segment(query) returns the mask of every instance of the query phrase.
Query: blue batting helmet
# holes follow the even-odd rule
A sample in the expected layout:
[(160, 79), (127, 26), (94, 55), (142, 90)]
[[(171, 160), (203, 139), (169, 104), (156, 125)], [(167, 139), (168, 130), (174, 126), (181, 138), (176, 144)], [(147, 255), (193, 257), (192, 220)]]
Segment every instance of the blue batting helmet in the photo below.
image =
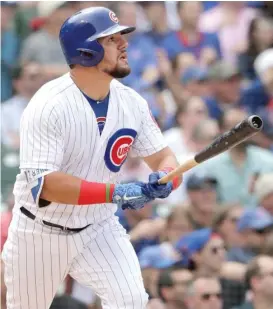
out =
[(104, 50), (102, 46), (98, 41), (98, 38), (100, 38), (117, 33), (125, 34), (134, 31), (136, 27), (125, 26), (119, 25), (118, 19), (113, 11), (103, 7), (94, 7), (92, 8), (88, 8), (78, 12), (73, 15), (65, 21), (60, 30), (59, 37), (62, 49), (68, 65), (77, 64), (88, 67), (96, 66), (104, 57)]

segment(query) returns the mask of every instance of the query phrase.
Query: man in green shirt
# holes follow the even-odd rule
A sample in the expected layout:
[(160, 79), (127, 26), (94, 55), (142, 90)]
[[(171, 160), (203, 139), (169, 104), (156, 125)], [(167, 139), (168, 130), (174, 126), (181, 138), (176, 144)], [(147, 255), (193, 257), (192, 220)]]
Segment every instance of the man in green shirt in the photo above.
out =
[[(247, 140), (229, 151), (219, 155), (204, 163), (198, 169), (198, 171), (208, 177), (214, 178), (218, 181), (217, 191), (220, 203), (239, 203), (247, 207), (252, 207), (257, 206), (257, 198), (252, 192), (251, 188), (253, 180), (257, 174), (263, 174), (273, 171), (273, 154), (269, 151), (256, 146), (250, 145), (249, 140)], [(247, 115), (243, 110), (236, 108), (231, 108), (224, 113), (221, 123), (221, 128), (222, 132), (228, 131), (238, 123), (247, 117)]]

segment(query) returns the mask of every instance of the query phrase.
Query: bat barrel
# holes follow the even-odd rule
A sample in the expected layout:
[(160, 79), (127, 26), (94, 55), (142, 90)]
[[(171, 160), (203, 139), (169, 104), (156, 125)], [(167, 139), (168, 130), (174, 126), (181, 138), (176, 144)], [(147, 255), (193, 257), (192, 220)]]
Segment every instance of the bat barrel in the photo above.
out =
[(195, 157), (196, 162), (200, 163), (209, 159), (225, 151), (234, 147), (255, 134), (262, 130), (263, 125), (263, 121), (260, 117), (256, 115), (252, 115), (239, 123), (234, 127), (230, 130), (224, 133), (213, 141), (210, 145), (197, 154)]
[(171, 180), (176, 176), (180, 175), (185, 172), (191, 169), (201, 163), (223, 152), (232, 148), (241, 143), (245, 140), (256, 134), (261, 131), (263, 126), (263, 122), (261, 118), (256, 115), (252, 115), (239, 123), (234, 127), (228, 131), (224, 133), (215, 139), (212, 143), (195, 155), (192, 159), (188, 160), (182, 164), (174, 170), (163, 177), (158, 181), (161, 184), (166, 183)]

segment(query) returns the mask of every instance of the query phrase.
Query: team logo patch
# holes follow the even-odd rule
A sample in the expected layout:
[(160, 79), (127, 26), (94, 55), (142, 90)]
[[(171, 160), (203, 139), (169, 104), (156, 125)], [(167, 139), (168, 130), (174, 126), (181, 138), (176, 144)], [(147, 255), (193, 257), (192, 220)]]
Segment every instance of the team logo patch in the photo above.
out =
[(111, 137), (108, 142), (106, 149), (105, 155), (104, 157), (106, 165), (110, 171), (114, 172), (118, 172), (125, 161), (127, 157), (129, 151), (132, 145), (137, 134), (135, 130), (127, 128), (124, 128), (119, 130), (111, 136)]
[(111, 11), (109, 14), (110, 19), (114, 22), (116, 23), (120, 22), (119, 21), (115, 13)]

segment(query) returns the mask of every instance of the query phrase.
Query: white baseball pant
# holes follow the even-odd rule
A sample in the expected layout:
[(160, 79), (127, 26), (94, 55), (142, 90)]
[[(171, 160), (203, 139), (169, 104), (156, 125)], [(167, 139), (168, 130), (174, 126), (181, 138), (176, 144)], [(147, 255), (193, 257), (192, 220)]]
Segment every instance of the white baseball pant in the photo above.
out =
[(7, 287), (7, 309), (48, 309), (61, 283), (68, 273), (80, 283), (91, 288), (101, 298), (103, 309), (145, 309), (148, 301), (148, 296), (145, 291), (138, 261), (134, 250), (124, 229), (118, 222), (117, 218), (113, 217), (99, 223), (95, 223), (79, 233), (66, 233), (60, 230), (48, 227), (32, 220), (21, 214), (14, 214), (9, 230), (8, 240), (5, 244), (2, 257), (5, 264), (5, 283)]

